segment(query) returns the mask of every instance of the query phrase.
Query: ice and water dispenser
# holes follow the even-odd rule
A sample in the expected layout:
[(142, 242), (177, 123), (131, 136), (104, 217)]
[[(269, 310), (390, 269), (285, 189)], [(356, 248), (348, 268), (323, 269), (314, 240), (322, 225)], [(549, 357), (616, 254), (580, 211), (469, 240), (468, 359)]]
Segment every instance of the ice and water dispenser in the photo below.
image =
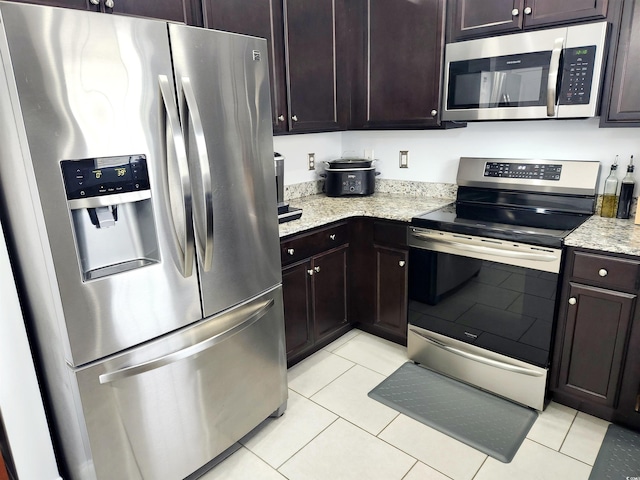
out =
[(71, 213), (78, 255), (84, 282), (160, 262), (160, 257), (152, 206), (150, 185), (145, 155), (129, 156), (107, 157), (76, 160), (63, 160), (61, 164), (68, 204)]

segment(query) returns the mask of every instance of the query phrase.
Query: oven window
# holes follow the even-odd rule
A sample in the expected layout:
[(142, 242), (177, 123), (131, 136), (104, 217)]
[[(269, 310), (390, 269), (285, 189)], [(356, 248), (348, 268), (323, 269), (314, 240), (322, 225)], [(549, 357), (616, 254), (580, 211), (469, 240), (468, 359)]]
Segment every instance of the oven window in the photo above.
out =
[(548, 366), (553, 324), (558, 275), (551, 273), (472, 258), (418, 249), (410, 249), (409, 289), (409, 323), (501, 354), (543, 367)]
[(448, 109), (488, 108), (530, 106), (546, 106), (546, 83), (548, 75), (551, 52), (544, 51), (527, 54), (497, 57), (451, 62), (449, 66), (449, 80), (447, 104)]

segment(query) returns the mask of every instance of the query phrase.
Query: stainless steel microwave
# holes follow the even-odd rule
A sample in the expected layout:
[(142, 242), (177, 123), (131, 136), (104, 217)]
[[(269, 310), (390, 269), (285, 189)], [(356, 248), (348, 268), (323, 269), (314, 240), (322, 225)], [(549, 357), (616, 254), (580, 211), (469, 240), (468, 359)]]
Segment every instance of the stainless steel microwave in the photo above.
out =
[(584, 118), (598, 115), (599, 102), (607, 37), (607, 22), (593, 23), (447, 44), (445, 54), (445, 70), (442, 120), (458, 121), (559, 118)]

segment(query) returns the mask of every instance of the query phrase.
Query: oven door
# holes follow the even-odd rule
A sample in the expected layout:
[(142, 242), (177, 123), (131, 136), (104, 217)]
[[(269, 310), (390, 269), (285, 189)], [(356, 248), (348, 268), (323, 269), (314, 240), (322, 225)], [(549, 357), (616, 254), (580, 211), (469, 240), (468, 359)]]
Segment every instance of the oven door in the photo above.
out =
[(506, 241), (411, 227), (409, 232), (410, 258), (409, 280), (408, 347), (409, 358), (430, 368), (535, 408), (542, 409), (555, 315), (561, 250)]

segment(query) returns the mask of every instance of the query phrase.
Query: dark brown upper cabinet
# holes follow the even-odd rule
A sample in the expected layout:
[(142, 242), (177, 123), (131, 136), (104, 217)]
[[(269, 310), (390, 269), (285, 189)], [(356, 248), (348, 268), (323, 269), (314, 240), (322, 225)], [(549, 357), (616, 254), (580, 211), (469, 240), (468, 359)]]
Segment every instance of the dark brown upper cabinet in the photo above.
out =
[(160, 19), (184, 23), (190, 25), (198, 26), (202, 25), (200, 0), (11, 0), (20, 3), (29, 3), (49, 6), (60, 7), (99, 12), (129, 15)]
[(625, 0), (622, 4), (621, 19), (620, 23), (614, 22), (614, 27), (611, 37), (611, 46), (607, 76), (604, 87), (602, 111), (600, 122), (600, 127), (640, 127), (640, 74), (640, 49), (636, 46), (640, 45), (640, 0)]
[(220, 30), (260, 37), (267, 40), (268, 56), (271, 92), (272, 120), (274, 133), (280, 133), (288, 131), (288, 115), (286, 97), (286, 87), (284, 53), (284, 33), (283, 28), (282, 5), (281, 1), (275, 0), (203, 0), (204, 23), (205, 27)]
[(381, 0), (359, 0), (352, 3), (356, 6), (352, 12), (353, 23), (359, 26), (359, 31), (349, 42), (354, 60), (352, 77), (353, 81), (352, 113), (350, 128), (357, 129), (386, 128), (398, 128), (407, 129), (439, 126), (439, 112), (445, 15), (444, 0), (399, 0), (392, 2)]
[(346, 129), (348, 116), (348, 82), (345, 69), (347, 60), (345, 45), (345, 33), (347, 29), (346, 0), (284, 0), (285, 55), (286, 67), (289, 131), (294, 132), (326, 131)]
[(558, 25), (565, 23), (603, 19), (607, 16), (608, 0), (451, 0), (449, 4), (451, 9), (450, 16), (451, 20), (450, 41), (454, 41), (497, 34), (515, 32), (529, 28)]

